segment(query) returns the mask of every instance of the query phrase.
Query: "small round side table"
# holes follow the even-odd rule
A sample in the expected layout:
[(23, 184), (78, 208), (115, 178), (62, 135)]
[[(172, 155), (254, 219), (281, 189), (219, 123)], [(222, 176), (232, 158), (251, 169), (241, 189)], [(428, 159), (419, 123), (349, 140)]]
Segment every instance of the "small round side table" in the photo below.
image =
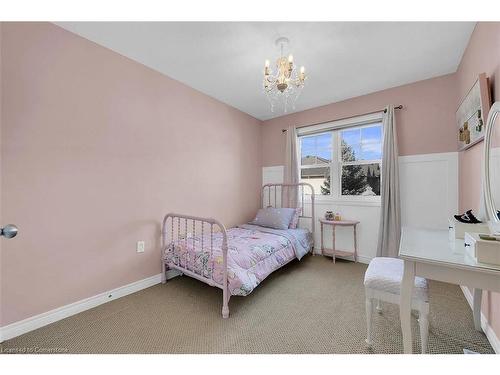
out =
[[(320, 219), (321, 235), (321, 255), (331, 255), (334, 264), (336, 256), (352, 256), (357, 263), (357, 237), (356, 228), (360, 221), (346, 220), (339, 220), (333, 221), (324, 219)], [(335, 242), (335, 230), (336, 226), (353, 226), (354, 246), (354, 250), (344, 250), (336, 249)], [(325, 248), (323, 244), (323, 225), (328, 225), (332, 226), (332, 249)]]

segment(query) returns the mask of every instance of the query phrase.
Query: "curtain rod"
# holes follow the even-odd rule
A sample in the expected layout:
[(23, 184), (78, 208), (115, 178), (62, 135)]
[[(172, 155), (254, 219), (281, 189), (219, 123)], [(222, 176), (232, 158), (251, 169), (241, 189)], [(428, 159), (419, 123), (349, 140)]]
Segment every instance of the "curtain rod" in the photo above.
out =
[[(357, 115), (354, 115), (337, 119), (331, 120), (326, 121), (307, 125), (296, 127), (297, 129), (312, 126), (328, 123), (330, 122), (343, 120), (355, 117), (372, 114), (379, 112), (383, 112), (386, 113), (387, 111), (386, 109), (382, 109), (384, 110), (374, 111)], [(403, 105), (399, 105), (394, 107), (394, 109), (399, 109), (397, 110), (403, 109)], [(287, 129), (282, 129), (282, 133), (286, 133)]]

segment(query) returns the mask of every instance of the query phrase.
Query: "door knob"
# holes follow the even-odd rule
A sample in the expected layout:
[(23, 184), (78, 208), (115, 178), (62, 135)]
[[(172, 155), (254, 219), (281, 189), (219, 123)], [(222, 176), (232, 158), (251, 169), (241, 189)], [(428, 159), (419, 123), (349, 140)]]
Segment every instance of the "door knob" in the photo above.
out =
[(0, 236), (4, 236), (4, 237), (9, 239), (14, 237), (16, 236), (18, 232), (18, 229), (15, 225), (11, 224), (7, 224), (5, 227), (1, 228), (0, 229)]

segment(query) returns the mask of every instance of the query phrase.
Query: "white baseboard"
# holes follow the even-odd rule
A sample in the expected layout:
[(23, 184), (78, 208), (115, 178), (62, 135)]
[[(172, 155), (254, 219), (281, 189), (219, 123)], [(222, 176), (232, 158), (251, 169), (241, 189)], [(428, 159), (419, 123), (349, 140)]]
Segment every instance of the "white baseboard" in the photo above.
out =
[[(481, 326), (491, 345), (496, 354), (500, 353), (500, 340), (495, 333), (482, 312), (481, 313)], [(467, 301), (471, 308), (473, 308), (473, 297), (469, 289), (464, 286), (460, 286), (465, 297)]]
[(28, 332), (58, 321), (68, 317), (108, 302), (152, 286), (161, 282), (161, 273), (151, 277), (137, 281), (121, 287), (81, 300), (46, 312), (2, 327), (0, 327), (0, 342), (13, 338)]

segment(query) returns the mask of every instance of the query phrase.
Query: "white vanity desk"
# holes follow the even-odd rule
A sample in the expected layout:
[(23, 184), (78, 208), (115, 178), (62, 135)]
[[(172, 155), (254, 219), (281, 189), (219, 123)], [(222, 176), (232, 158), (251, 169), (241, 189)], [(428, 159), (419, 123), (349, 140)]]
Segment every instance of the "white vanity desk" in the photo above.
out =
[(405, 353), (412, 353), (411, 314), (411, 298), (415, 275), (429, 279), (461, 285), (474, 288), (474, 320), (476, 328), (480, 327), (480, 309), (482, 289), (491, 291), (500, 292), (500, 266), (478, 263), (464, 251), (464, 240), (449, 241), (449, 230), (437, 230), (419, 229), (406, 227), (402, 229), (399, 257), (404, 260), (404, 274), (401, 289), (400, 316)]

